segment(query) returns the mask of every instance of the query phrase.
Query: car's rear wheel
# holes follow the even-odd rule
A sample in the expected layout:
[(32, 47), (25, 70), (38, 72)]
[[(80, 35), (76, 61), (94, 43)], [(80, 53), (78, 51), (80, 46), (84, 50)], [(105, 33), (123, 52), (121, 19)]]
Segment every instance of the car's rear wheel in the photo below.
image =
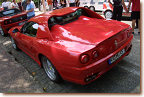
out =
[(42, 65), (47, 75), (51, 81), (58, 83), (62, 81), (62, 78), (61, 77), (55, 68), (53, 64), (49, 61), (47, 57), (43, 56), (41, 56), (41, 59)]
[(83, 6), (86, 8), (88, 8), (88, 6)]
[(112, 11), (109, 10), (104, 13), (106, 14), (104, 14), (106, 19), (111, 19), (113, 14)]
[(93, 11), (95, 11), (95, 7), (94, 6), (90, 6), (89, 9)]
[(11, 39), (12, 45), (15, 50), (19, 50), (19, 47), (18, 49), (16, 42), (15, 44), (15, 40), (11, 37)]
[(6, 36), (2, 28), (0, 26), (0, 33), (2, 36)]

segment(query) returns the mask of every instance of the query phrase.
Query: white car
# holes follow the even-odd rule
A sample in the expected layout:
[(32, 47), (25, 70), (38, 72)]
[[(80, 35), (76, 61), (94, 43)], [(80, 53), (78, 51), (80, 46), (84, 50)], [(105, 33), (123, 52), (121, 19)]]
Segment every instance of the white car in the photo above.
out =
[[(88, 8), (93, 11), (98, 12), (102, 12), (104, 15), (106, 19), (108, 19), (112, 18), (113, 10), (113, 9), (112, 5), (108, 3), (108, 0), (80, 0), (80, 7), (84, 7)], [(126, 12), (123, 8), (123, 16), (126, 17), (130, 18), (131, 14), (131, 13), (126, 13)], [(128, 7), (129, 1), (130, 0), (124, 0), (127, 7)], [(131, 12), (131, 8), (130, 11)]]
[(104, 11), (103, 10), (103, 3), (107, 0), (80, 0), (80, 7), (84, 7), (88, 8), (93, 11), (100, 12)]
[[(104, 10), (103, 11), (105, 18), (109, 19), (112, 18), (113, 12), (113, 8), (111, 4), (110, 5), (107, 1), (103, 3), (103, 8)], [(124, 8), (123, 9), (122, 17), (124, 17), (128, 19), (130, 19), (131, 15), (131, 8), (130, 6), (130, 10), (128, 14)], [(128, 9), (129, 0), (124, 0), (126, 6)]]

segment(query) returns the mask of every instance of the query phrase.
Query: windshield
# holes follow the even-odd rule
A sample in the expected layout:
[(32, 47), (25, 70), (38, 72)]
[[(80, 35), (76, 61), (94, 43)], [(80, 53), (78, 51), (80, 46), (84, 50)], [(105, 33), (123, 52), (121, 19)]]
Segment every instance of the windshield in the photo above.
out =
[(62, 16), (55, 16), (50, 18), (48, 22), (49, 26), (49, 29), (52, 29), (50, 28), (56, 24), (63, 25), (64, 25), (68, 23), (72, 22), (76, 20), (81, 16), (83, 15), (84, 16), (88, 16), (89, 18), (89, 15), (82, 9), (78, 9), (78, 10), (72, 13)]
[(20, 10), (16, 9), (8, 9), (10, 10), (5, 10), (0, 12), (0, 17), (8, 16), (12, 16), (21, 12)]

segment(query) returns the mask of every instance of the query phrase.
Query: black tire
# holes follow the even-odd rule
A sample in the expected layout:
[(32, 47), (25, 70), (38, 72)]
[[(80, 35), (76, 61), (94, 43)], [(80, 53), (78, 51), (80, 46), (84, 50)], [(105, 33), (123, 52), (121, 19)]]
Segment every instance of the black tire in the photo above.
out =
[(43, 56), (42, 55), (40, 59), (42, 64), (42, 65), (45, 71), (45, 72), (50, 80), (56, 83), (58, 83), (62, 82), (62, 78), (61, 77), (54, 66), (49, 60), (47, 57)]
[(88, 6), (84, 6), (84, 7), (89, 9), (89, 7)]
[(5, 37), (6, 36), (7, 36), (1, 27), (0, 34)]
[(89, 9), (95, 12), (95, 7), (94, 6), (90, 6)]
[(15, 50), (19, 50), (19, 49), (16, 43), (15, 44), (15, 40), (10, 36), (12, 45)]
[(111, 19), (113, 14), (113, 12), (109, 10), (105, 11), (104, 15), (106, 19)]

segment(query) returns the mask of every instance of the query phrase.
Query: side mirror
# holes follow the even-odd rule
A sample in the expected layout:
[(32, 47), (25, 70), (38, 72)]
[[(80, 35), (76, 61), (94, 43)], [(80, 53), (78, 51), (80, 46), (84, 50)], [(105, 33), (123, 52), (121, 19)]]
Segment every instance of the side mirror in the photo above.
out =
[(17, 28), (15, 29), (11, 32), (16, 33), (21, 31)]

